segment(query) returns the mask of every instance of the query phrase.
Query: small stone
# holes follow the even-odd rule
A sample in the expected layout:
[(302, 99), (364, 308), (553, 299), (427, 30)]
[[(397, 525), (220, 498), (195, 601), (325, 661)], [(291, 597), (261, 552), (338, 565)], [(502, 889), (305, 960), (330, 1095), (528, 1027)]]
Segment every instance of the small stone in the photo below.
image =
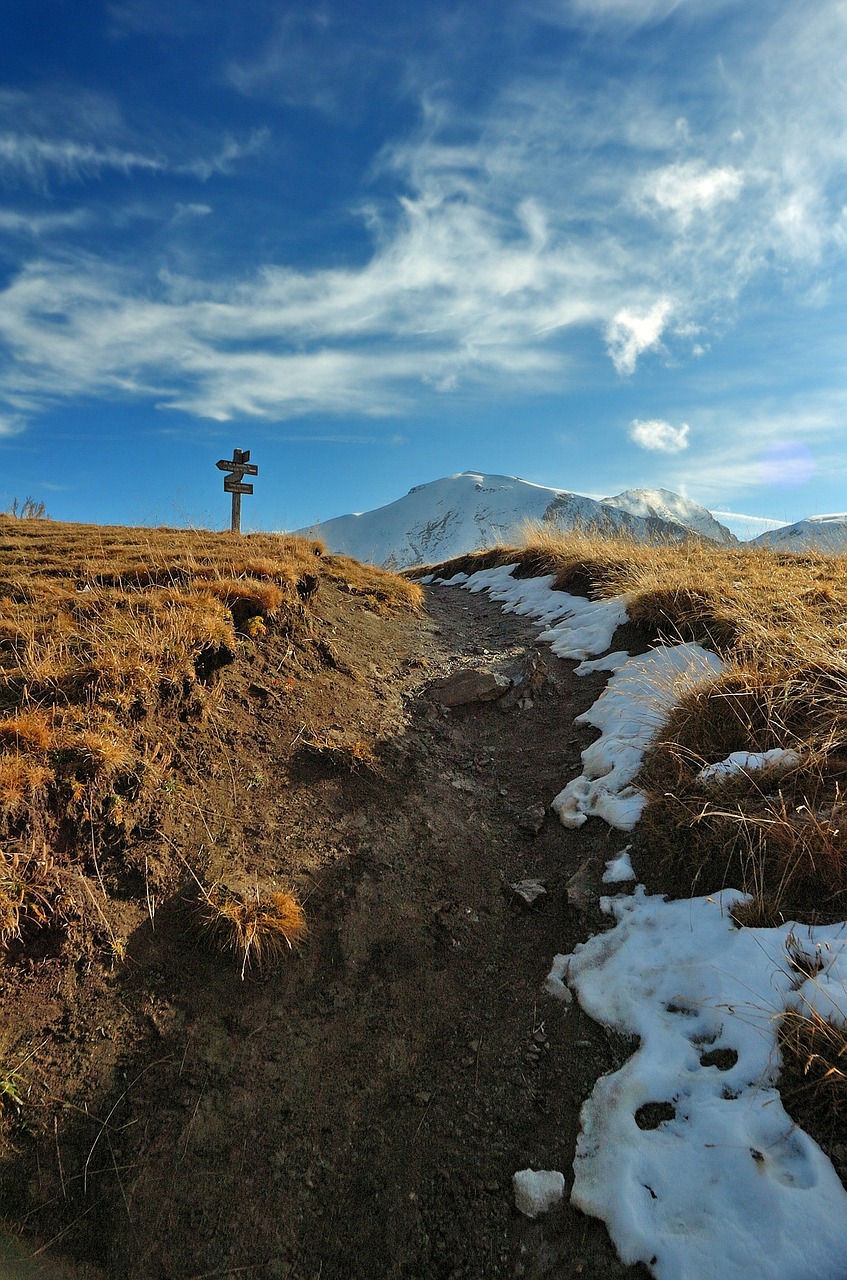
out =
[(432, 1101), (432, 1093), (424, 1091), (420, 1091), (414, 1094), (414, 1101), (421, 1106), (426, 1106)]
[(515, 815), (516, 825), (534, 835), (539, 833), (544, 823), (546, 816), (546, 809), (543, 804), (538, 803), (528, 807)]
[(521, 669), (514, 678), (508, 695), (500, 704), (501, 710), (508, 711), (516, 707), (522, 710), (530, 708), (533, 704), (536, 697), (548, 679), (548, 670), (538, 650), (534, 648), (524, 659)]
[(481, 669), (465, 669), (433, 682), (430, 689), (435, 699), (442, 705), (449, 708), (476, 703), (496, 700), (504, 695), (512, 685), (509, 678), (493, 671)]
[(516, 1208), (526, 1216), (533, 1219), (557, 1205), (563, 1199), (565, 1184), (564, 1176), (560, 1171), (544, 1170), (535, 1171), (528, 1169), (517, 1172), (512, 1178)]
[(548, 1038), (542, 1030), (536, 1030), (533, 1035), (533, 1041), (538, 1045), (543, 1045), (547, 1043)]
[(567, 882), (566, 887), (567, 903), (581, 911), (585, 911), (598, 902), (597, 894), (594, 887), (595, 875), (595, 870), (591, 860), (587, 860)]
[(547, 891), (543, 883), (539, 880), (525, 879), (509, 885), (514, 896), (528, 907), (532, 906), (541, 898), (546, 895)]
[(480, 1046), (480, 1042), (477, 1038), (468, 1042), (468, 1049), (474, 1054), (478, 1053)]

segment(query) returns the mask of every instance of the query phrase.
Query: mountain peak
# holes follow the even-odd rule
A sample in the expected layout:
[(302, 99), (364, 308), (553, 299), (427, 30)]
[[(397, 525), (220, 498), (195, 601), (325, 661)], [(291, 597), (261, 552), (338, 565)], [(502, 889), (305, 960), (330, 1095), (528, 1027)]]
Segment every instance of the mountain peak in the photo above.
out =
[(667, 490), (631, 490), (602, 502), (567, 490), (539, 485), (514, 477), (467, 471), (412, 487), (403, 498), (373, 511), (338, 517), (299, 531), (321, 538), (330, 550), (395, 569), (436, 562), (479, 548), (517, 540), (521, 525), (528, 520), (544, 521), (565, 530), (576, 528), (621, 533), (640, 541), (652, 541), (658, 537), (676, 541), (692, 533), (722, 542), (734, 542), (734, 537), (703, 508)]
[(677, 524), (721, 544), (734, 544), (738, 540), (728, 529), (717, 521), (707, 509), (678, 494), (665, 489), (647, 489), (638, 488), (626, 490), (617, 496), (603, 499), (603, 503), (644, 518), (653, 517)]

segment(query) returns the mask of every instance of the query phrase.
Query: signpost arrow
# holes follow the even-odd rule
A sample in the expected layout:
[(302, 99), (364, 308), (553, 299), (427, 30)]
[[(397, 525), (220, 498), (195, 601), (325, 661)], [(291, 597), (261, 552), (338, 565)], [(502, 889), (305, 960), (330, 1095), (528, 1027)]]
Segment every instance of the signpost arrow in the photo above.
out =
[(236, 462), (232, 460), (219, 460), (216, 464), (217, 468), (223, 471), (237, 472), (250, 475), (258, 475), (258, 467), (254, 464), (249, 464), (241, 462)]
[(234, 477), (226, 477), (224, 481), (224, 491), (233, 494), (244, 494), (253, 495), (254, 488), (252, 484), (241, 483)]

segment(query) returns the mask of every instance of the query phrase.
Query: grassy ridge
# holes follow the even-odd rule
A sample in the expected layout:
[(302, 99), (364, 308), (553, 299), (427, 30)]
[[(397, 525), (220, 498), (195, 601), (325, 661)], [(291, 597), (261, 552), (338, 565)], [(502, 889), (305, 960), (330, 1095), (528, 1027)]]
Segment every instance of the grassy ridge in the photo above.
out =
[(314, 635), (311, 603), (322, 581), (331, 581), (364, 598), (376, 609), (418, 606), (421, 589), (380, 570), (326, 554), (320, 543), (297, 537), (74, 525), (0, 517), (0, 946), (19, 941), (29, 929), (60, 923), (81, 908), (68, 868), (98, 874), (97, 851), (126, 849), (139, 828), (155, 819), (156, 802), (166, 784), (170, 762), (168, 725), (202, 719), (217, 708), (222, 694), (216, 678), (221, 667), (237, 659), (240, 648), (273, 639), (284, 645), (282, 664), (296, 672), (302, 646)]

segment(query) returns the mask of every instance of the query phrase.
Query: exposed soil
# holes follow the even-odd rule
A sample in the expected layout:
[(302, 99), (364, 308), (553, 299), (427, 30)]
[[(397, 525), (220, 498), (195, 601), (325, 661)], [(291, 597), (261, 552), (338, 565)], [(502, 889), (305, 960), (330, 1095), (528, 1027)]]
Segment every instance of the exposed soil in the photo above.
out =
[[(84, 960), (71, 965), (60, 947), (3, 969), (2, 1044), (34, 1048), (21, 1070), (35, 1099), (3, 1137), (0, 1191), (7, 1220), (50, 1248), (28, 1264), (0, 1263), (0, 1274), (119, 1280), (196, 1280), (210, 1276), (337, 1280), (647, 1276), (620, 1263), (602, 1225), (563, 1205), (533, 1223), (515, 1211), (510, 1179), (525, 1167), (561, 1169), (570, 1186), (579, 1109), (598, 1075), (616, 1068), (632, 1048), (542, 990), (552, 959), (602, 925), (598, 911), (584, 916), (566, 902), (565, 881), (589, 859), (594, 877), (626, 841), (598, 822), (566, 832), (549, 812), (537, 836), (518, 821), (528, 807), (549, 802), (579, 768), (579, 754), (594, 734), (572, 722), (599, 694), (602, 676), (573, 677), (573, 665), (542, 654), (550, 676), (529, 707), (505, 710), (497, 701), (446, 710), (427, 693), (431, 680), (465, 665), (519, 671), (537, 630), (475, 594), (432, 586), (423, 618), (380, 616), (336, 587), (322, 587), (317, 604), (327, 636), (318, 666), (280, 684), (280, 655), (269, 641), (221, 673), (222, 709), (207, 724), (176, 729), (183, 748), (180, 779), (164, 797), (159, 831), (137, 850), (132, 875), (118, 865), (100, 868), (127, 945), (118, 945), (115, 916)], [(197, 930), (191, 876), (169, 872), (179, 849), (198, 852), (211, 880), (297, 885), (310, 919), (309, 942), (270, 974), (241, 973), (238, 957), (215, 955)], [(528, 908), (507, 887), (527, 877), (544, 881), (547, 895)], [(66, 1261), (41, 1270), (56, 1249)]]

